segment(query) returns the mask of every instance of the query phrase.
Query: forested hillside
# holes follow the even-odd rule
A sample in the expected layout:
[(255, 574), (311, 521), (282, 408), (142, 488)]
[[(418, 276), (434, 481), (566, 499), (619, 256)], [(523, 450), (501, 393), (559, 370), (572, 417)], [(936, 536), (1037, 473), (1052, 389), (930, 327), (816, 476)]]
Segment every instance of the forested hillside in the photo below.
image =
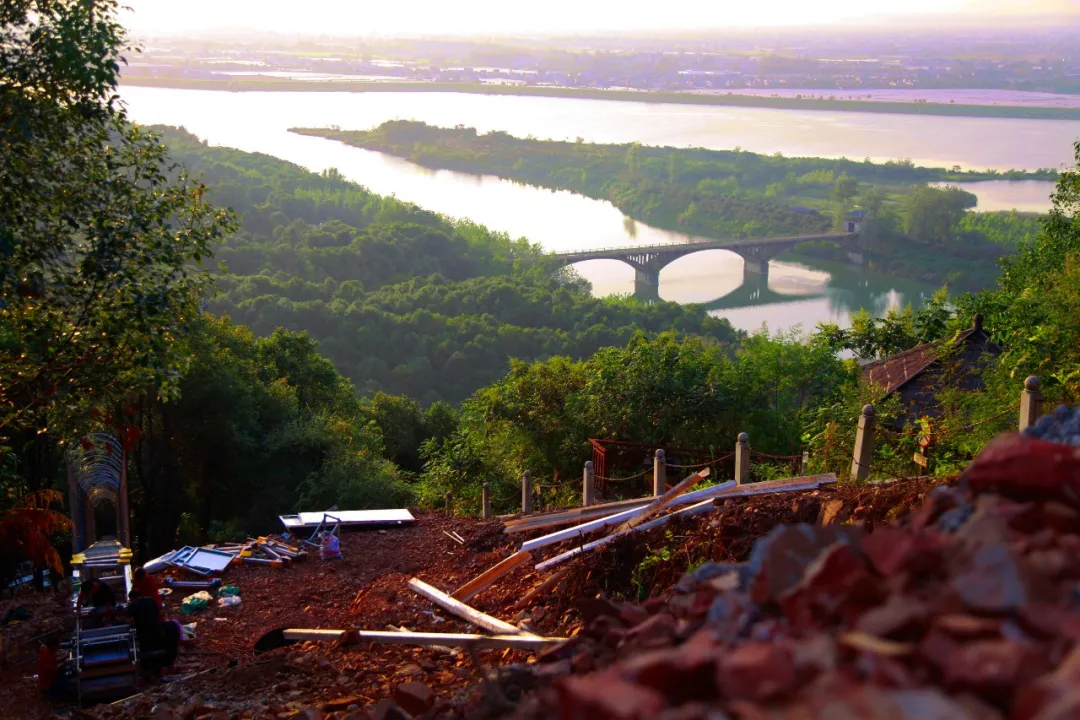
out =
[(625, 344), (635, 332), (673, 330), (728, 344), (738, 336), (726, 321), (713, 318), (698, 308), (662, 302), (649, 305), (623, 298), (593, 299), (584, 283), (546, 263), (538, 248), (464, 220), (455, 221), (392, 198), (376, 195), (332, 172), (318, 175), (269, 156), (207, 146), (186, 132), (158, 127), (173, 157), (205, 181), (211, 201), (235, 209), (241, 228), (218, 247), (216, 257), (228, 271), (217, 276), (218, 294), (207, 303), (210, 311), (226, 314), (264, 336), (278, 327), (306, 331), (362, 395), (379, 391), (409, 395), (426, 405), (439, 400), (458, 402), (507, 371), (509, 358), (539, 359), (560, 355), (583, 359), (604, 346)]
[[(879, 163), (842, 159), (773, 156), (744, 151), (600, 144), (516, 138), (505, 132), (478, 133), (471, 127), (441, 128), (414, 121), (389, 121), (372, 130), (294, 129), (296, 133), (318, 136), (402, 157), (422, 166), (498, 176), (547, 188), (566, 190), (610, 202), (627, 215), (652, 226), (720, 239), (795, 235), (842, 229), (845, 212), (861, 210), (868, 216), (862, 222), (862, 241), (872, 267), (897, 275), (945, 284), (959, 290), (977, 290), (992, 285), (998, 274), (997, 259), (1014, 251), (1022, 239), (1030, 240), (1038, 226), (1035, 217), (1009, 213), (971, 213), (977, 197), (957, 187), (936, 187), (928, 184), (997, 179), (1054, 179), (1055, 170), (996, 172), (920, 167), (907, 160)], [(843, 260), (847, 252), (834, 242), (796, 247), (798, 253)]]

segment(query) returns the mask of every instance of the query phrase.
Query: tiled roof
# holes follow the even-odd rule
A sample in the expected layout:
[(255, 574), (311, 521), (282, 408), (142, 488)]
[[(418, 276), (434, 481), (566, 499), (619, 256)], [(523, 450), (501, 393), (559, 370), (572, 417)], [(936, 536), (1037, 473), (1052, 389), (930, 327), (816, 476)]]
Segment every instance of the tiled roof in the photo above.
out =
[[(922, 344), (908, 350), (873, 362), (863, 367), (861, 377), (864, 382), (883, 387), (887, 396), (895, 392), (910, 380), (916, 377), (929, 368), (938, 358), (938, 350), (943, 343), (936, 342)], [(955, 345), (965, 341), (977, 332), (981, 332), (981, 327), (975, 326), (958, 334), (951, 342)]]

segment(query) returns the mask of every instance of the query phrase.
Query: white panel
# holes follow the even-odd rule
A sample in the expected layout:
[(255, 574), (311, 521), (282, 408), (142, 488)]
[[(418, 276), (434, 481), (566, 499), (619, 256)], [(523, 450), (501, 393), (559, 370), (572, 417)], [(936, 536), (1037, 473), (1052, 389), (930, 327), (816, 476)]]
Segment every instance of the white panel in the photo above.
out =
[(343, 525), (414, 522), (414, 518), (407, 509), (384, 509), (382, 510), (316, 512), (302, 512), (298, 514), (279, 516), (286, 528), (295, 528), (316, 527), (326, 519), (327, 523), (331, 525), (339, 521)]

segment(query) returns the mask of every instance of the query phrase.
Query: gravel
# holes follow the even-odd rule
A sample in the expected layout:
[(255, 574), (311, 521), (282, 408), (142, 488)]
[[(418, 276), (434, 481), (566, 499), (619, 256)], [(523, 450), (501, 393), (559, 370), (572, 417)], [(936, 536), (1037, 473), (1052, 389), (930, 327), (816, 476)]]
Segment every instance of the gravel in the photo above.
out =
[(1024, 431), (1025, 436), (1061, 443), (1073, 445), (1080, 445), (1080, 406), (1059, 405), (1052, 413), (1040, 418), (1035, 424)]

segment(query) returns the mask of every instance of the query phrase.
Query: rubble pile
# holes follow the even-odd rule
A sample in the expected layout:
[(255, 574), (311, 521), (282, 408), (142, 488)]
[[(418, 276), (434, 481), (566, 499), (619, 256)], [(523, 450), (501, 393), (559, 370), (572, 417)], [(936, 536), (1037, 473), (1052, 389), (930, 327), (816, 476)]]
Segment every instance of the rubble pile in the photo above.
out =
[[(584, 629), (568, 642), (539, 657), (533, 673), (544, 688), (524, 697), (517, 709), (496, 714), (521, 718), (673, 719), (736, 718), (746, 720), (879, 718), (893, 720), (1059, 720), (1080, 717), (1080, 468), (1080, 449), (1012, 434), (994, 440), (953, 487), (936, 487), (907, 519), (869, 531), (856, 525), (780, 525), (756, 543), (746, 563), (707, 563), (686, 574), (668, 594), (639, 605), (594, 598), (579, 602)], [(460, 717), (486, 715), (483, 703), (473, 704)]]

